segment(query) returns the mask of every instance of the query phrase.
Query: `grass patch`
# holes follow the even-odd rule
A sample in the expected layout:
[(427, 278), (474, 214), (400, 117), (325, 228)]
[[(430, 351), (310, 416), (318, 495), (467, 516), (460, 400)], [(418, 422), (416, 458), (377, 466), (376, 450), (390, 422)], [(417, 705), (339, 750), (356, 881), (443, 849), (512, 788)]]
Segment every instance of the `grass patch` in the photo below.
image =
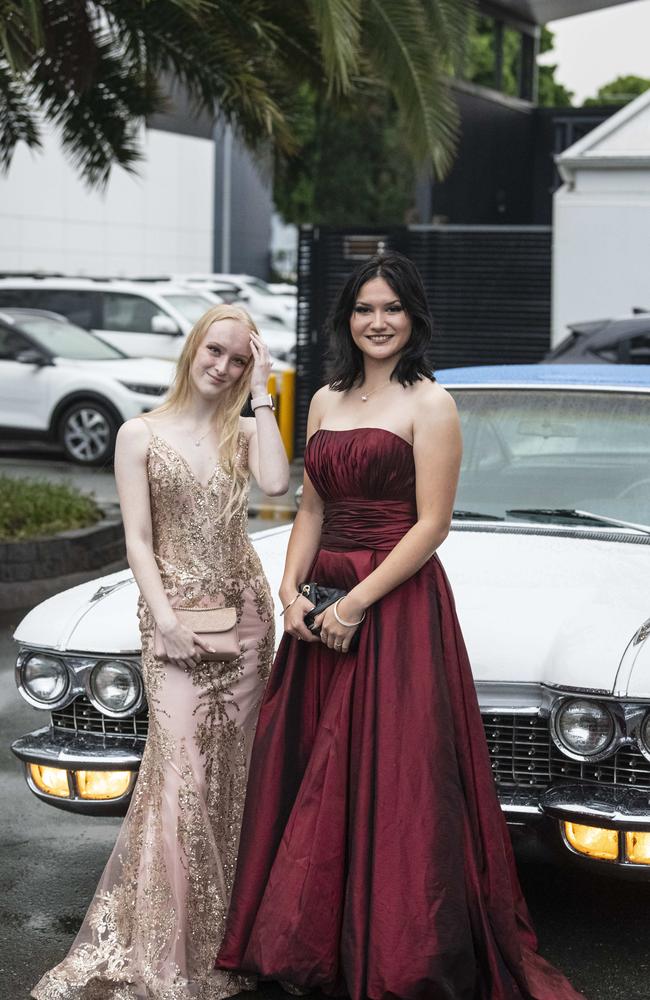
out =
[(89, 526), (100, 520), (104, 516), (94, 500), (65, 485), (10, 477), (0, 474), (0, 541), (23, 540)]

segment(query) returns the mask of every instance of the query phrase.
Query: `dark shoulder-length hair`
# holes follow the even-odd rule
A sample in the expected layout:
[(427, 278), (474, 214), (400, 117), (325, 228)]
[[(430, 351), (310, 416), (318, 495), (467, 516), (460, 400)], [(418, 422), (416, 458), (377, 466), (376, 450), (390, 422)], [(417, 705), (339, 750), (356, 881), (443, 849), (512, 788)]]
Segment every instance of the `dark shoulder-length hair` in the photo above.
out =
[(420, 275), (414, 263), (407, 256), (395, 251), (375, 255), (357, 267), (348, 278), (340, 291), (327, 320), (325, 330), (328, 337), (327, 370), (330, 388), (339, 391), (349, 390), (363, 378), (363, 354), (355, 344), (350, 333), (350, 319), (361, 288), (367, 281), (377, 277), (383, 278), (392, 289), (411, 320), (412, 333), (390, 376), (405, 386), (425, 378), (434, 382), (432, 353), (433, 343), (433, 325)]

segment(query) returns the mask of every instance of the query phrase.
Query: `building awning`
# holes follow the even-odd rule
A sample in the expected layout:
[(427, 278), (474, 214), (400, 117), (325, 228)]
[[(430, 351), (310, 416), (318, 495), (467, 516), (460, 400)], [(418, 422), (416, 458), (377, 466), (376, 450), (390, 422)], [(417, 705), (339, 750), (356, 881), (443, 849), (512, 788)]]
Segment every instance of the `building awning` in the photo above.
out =
[(501, 8), (506, 16), (509, 15), (525, 22), (542, 25), (554, 20), (633, 2), (633, 0), (497, 0), (485, 5), (491, 8)]

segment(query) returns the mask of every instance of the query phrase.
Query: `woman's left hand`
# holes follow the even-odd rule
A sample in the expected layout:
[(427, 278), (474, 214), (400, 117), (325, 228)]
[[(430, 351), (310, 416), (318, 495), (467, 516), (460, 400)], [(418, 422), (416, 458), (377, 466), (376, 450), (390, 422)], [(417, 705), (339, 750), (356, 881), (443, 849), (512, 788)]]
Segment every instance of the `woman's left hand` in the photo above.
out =
[[(341, 654), (347, 653), (351, 642), (359, 625), (349, 627), (341, 625), (336, 619), (332, 605), (315, 618), (315, 624), (320, 626), (320, 639), (323, 644)], [(347, 621), (360, 621), (364, 613), (364, 608), (354, 604), (348, 595), (338, 603), (337, 611), (340, 617)]]
[(268, 392), (268, 382), (272, 369), (272, 360), (269, 349), (262, 339), (258, 334), (251, 331), (250, 336), (251, 349), (254, 361), (251, 383), (251, 392), (252, 396), (263, 395)]

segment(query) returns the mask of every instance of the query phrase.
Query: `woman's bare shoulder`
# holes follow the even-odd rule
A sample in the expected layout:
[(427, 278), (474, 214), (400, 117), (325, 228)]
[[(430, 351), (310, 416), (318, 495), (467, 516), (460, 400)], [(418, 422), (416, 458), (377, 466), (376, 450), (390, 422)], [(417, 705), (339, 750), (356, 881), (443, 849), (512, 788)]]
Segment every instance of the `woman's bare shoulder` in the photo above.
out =
[(316, 419), (318, 426), (322, 421), (323, 417), (341, 400), (342, 392), (334, 390), (328, 385), (324, 385), (316, 392), (312, 398), (310, 406), (310, 420)]
[(116, 439), (116, 449), (136, 455), (144, 452), (148, 446), (151, 435), (151, 429), (147, 422), (141, 417), (135, 417), (126, 421), (120, 427)]
[(456, 404), (451, 394), (439, 383), (426, 379), (420, 381), (414, 385), (413, 397), (416, 404), (416, 411), (418, 420), (424, 418), (428, 420), (457, 420), (457, 411)]

